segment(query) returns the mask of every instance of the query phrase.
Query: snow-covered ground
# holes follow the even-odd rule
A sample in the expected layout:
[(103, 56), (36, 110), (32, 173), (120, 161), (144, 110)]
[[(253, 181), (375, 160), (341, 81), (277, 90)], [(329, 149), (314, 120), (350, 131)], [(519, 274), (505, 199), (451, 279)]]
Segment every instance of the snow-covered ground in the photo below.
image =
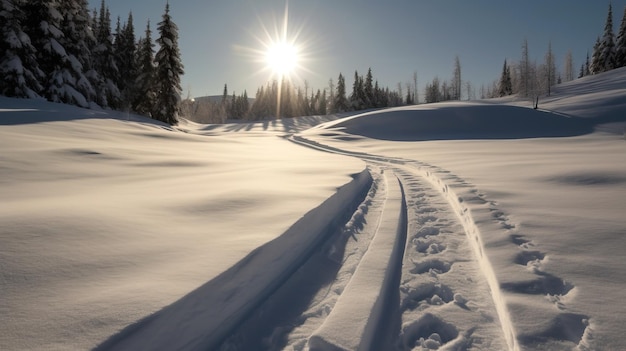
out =
[(626, 261), (622, 259), (626, 241), (626, 68), (562, 84), (533, 111), (529, 102), (508, 98), (474, 102), (445, 103), (375, 111), (343, 118), (331, 116), (224, 125), (201, 125), (185, 122), (173, 129), (133, 115), (75, 108), (33, 100), (0, 99), (0, 330), (0, 349), (215, 350), (618, 350), (626, 348), (622, 332), (626, 306)]

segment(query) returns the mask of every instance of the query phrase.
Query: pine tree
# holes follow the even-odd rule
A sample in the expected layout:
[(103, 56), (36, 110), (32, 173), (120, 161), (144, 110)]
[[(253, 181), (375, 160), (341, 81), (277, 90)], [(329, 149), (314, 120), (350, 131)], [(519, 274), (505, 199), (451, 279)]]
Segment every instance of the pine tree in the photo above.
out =
[(169, 3), (168, 1), (163, 15), (162, 20), (158, 25), (158, 30), (161, 36), (156, 40), (160, 47), (155, 57), (155, 61), (157, 65), (156, 77), (157, 81), (157, 104), (154, 115), (156, 119), (172, 125), (178, 124), (178, 115), (180, 108), (180, 97), (182, 90), (180, 81), (180, 77), (184, 72), (183, 65), (181, 61), (178, 45), (178, 27), (172, 20), (170, 14)]
[[(605, 23), (604, 34), (597, 47), (594, 47), (594, 57), (598, 58), (594, 61), (596, 70), (591, 70), (594, 74), (608, 71), (614, 69), (616, 66), (616, 51), (613, 32), (612, 11), (612, 7), (610, 3), (606, 22)], [(598, 52), (596, 56), (596, 51)]]
[(156, 70), (154, 64), (154, 45), (151, 36), (150, 22), (148, 21), (145, 33), (145, 37), (139, 40), (137, 55), (137, 69), (138, 73), (135, 83), (136, 93), (132, 105), (132, 109), (136, 112), (143, 115), (151, 116), (155, 106), (156, 100)]
[(345, 78), (340, 72), (337, 83), (337, 88), (333, 105), (334, 105), (334, 113), (343, 112), (348, 111), (348, 102), (346, 96)]
[(137, 71), (136, 56), (137, 46), (134, 31), (133, 16), (130, 12), (126, 23), (116, 32), (115, 49), (116, 60), (119, 72), (119, 79), (117, 83), (119, 89), (121, 93), (122, 103), (125, 107), (130, 107), (135, 95), (137, 94), (135, 83), (137, 78)]
[(512, 84), (511, 77), (510, 68), (507, 64), (507, 62), (505, 58), (502, 72), (499, 83), (499, 94), (498, 94), (500, 97), (507, 96), (512, 94)]
[(321, 93), (321, 95), (318, 104), (318, 113), (321, 115), (327, 115), (327, 96), (325, 88)]
[(620, 28), (616, 40), (615, 66), (617, 68), (626, 66), (626, 7), (625, 7), (623, 16), (621, 22)]
[(364, 82), (363, 92), (365, 101), (365, 107), (367, 108), (371, 108), (375, 107), (374, 99), (373, 86), (373, 77), (371, 68), (369, 68)]
[(92, 51), (92, 58), (95, 66), (95, 70), (99, 73), (101, 78), (96, 88), (98, 96), (98, 101), (101, 106), (105, 107), (118, 108), (121, 102), (121, 94), (117, 85), (119, 78), (119, 70), (117, 64), (113, 46), (113, 37), (111, 33), (111, 28), (110, 11), (106, 6), (104, 0), (102, 0), (100, 11), (97, 23), (96, 41), (96, 45)]
[[(82, 66), (76, 57), (63, 46), (70, 41), (63, 32), (64, 25), (69, 28), (74, 26), (72, 13), (68, 1), (43, 0), (38, 2), (25, 2), (24, 9), (27, 15), (26, 23), (27, 33), (32, 38), (32, 43), (36, 50), (36, 58), (40, 68), (46, 76), (41, 83), (43, 87), (42, 95), (50, 101), (74, 104), (85, 107), (89, 106), (85, 97), (76, 89), (78, 80), (82, 77)], [(85, 79), (86, 85), (90, 85)], [(70, 19), (65, 19), (66, 15)]]
[(227, 84), (224, 85), (223, 93), (222, 97), (221, 102), (222, 105), (226, 104), (226, 103), (228, 100), (228, 91)]
[(24, 32), (23, 23), (26, 19), (26, 14), (23, 10), (25, 0), (0, 0), (0, 31), (3, 35), (0, 39), (0, 94), (8, 96), (31, 98), (38, 97), (43, 88), (41, 82), (44, 78), (44, 73), (39, 68), (36, 56), (36, 49), (31, 43), (30, 37)]
[(350, 103), (352, 110), (358, 111), (363, 109), (363, 102), (362, 98), (363, 94), (363, 80), (361, 76), (359, 76), (358, 71), (355, 70), (353, 84), (352, 93), (350, 96)]
[(86, 0), (62, 0), (60, 10), (63, 20), (61, 24), (64, 35), (61, 42), (67, 53), (67, 61), (65, 65), (64, 75), (71, 75), (72, 83), (70, 88), (74, 88), (89, 102), (96, 102), (96, 92), (87, 73), (91, 68), (90, 44), (95, 40), (91, 31), (88, 4)]
[(596, 41), (593, 48), (593, 54), (591, 58), (591, 61), (589, 65), (589, 70), (590, 74), (597, 74), (603, 72), (603, 61), (601, 57), (601, 42), (599, 37), (597, 37)]

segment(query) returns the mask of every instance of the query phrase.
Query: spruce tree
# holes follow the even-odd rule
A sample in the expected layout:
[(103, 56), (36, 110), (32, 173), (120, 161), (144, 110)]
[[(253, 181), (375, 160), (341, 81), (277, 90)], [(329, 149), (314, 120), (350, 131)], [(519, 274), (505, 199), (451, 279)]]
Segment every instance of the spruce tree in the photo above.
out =
[(601, 42), (599, 37), (597, 37), (596, 41), (593, 48), (593, 53), (589, 66), (589, 73), (592, 74), (597, 74), (603, 72), (604, 72), (603, 67), (603, 60), (601, 56)]
[(374, 101), (373, 82), (373, 77), (371, 68), (369, 68), (364, 82), (363, 90), (364, 98), (364, 102), (365, 108), (371, 108), (375, 107)]
[(161, 21), (158, 25), (158, 29), (160, 36), (157, 40), (160, 48), (155, 57), (155, 61), (157, 65), (156, 75), (157, 85), (157, 105), (155, 109), (154, 117), (159, 120), (169, 124), (174, 125), (178, 123), (178, 116), (180, 109), (180, 97), (182, 90), (180, 81), (180, 77), (184, 72), (183, 65), (181, 61), (178, 45), (178, 27), (172, 20), (170, 14), (169, 2), (168, 1)]
[(512, 94), (512, 82), (511, 77), (510, 68), (507, 63), (506, 59), (505, 59), (502, 72), (499, 83), (499, 90), (498, 94), (500, 97), (507, 96)]
[(106, 6), (104, 0), (102, 0), (97, 25), (98, 30), (96, 34), (96, 40), (97, 44), (92, 51), (92, 56), (96, 71), (99, 72), (101, 79), (97, 86), (98, 100), (99, 104), (104, 107), (119, 108), (121, 101), (121, 94), (117, 85), (119, 78), (119, 72), (114, 51), (111, 29), (110, 11)]
[[(86, 99), (76, 88), (77, 83), (82, 74), (82, 66), (75, 56), (68, 52), (64, 45), (70, 41), (63, 32), (64, 22), (68, 22), (65, 26), (74, 27), (73, 18), (67, 1), (44, 0), (36, 2), (25, 2), (24, 8), (27, 15), (26, 23), (27, 33), (31, 38), (36, 51), (36, 56), (39, 66), (46, 76), (41, 83), (43, 87), (42, 95), (50, 101), (75, 104), (85, 107), (89, 106)], [(68, 15), (69, 20), (65, 19)]]
[(613, 30), (612, 13), (612, 7), (610, 3), (606, 22), (605, 23), (604, 33), (600, 41), (598, 46), (594, 51), (594, 56), (596, 56), (595, 50), (598, 50), (596, 65), (596, 71), (592, 73), (599, 73), (608, 71), (613, 69), (616, 67), (615, 62), (616, 56)]
[(327, 101), (326, 90), (324, 89), (321, 93), (321, 95), (318, 104), (318, 114), (322, 115), (326, 115), (327, 113)]
[(38, 97), (43, 88), (41, 82), (44, 78), (44, 73), (39, 68), (36, 55), (36, 49), (31, 43), (30, 37), (25, 33), (23, 25), (27, 15), (23, 10), (25, 0), (0, 0), (0, 33), (2, 33), (2, 37), (0, 37), (0, 94), (10, 96), (28, 98), (33, 98)]
[(136, 112), (143, 115), (151, 116), (156, 102), (156, 77), (155, 79), (156, 70), (154, 64), (154, 44), (151, 37), (150, 23), (148, 20), (145, 33), (145, 37), (139, 40), (137, 55), (137, 77), (135, 83), (136, 94), (132, 104), (132, 109)]
[(340, 112), (344, 112), (348, 110), (348, 102), (346, 96), (345, 77), (340, 73), (338, 78), (336, 91), (334, 103), (333, 102), (334, 108), (334, 113)]
[(137, 71), (136, 56), (137, 46), (134, 31), (133, 17), (132, 12), (128, 15), (128, 19), (116, 34), (115, 47), (115, 54), (119, 73), (117, 85), (121, 93), (123, 107), (130, 107), (132, 101), (137, 93), (135, 83), (138, 75)]
[(62, 0), (59, 9), (63, 19), (61, 23), (61, 29), (64, 33), (61, 42), (66, 51), (67, 55), (63, 69), (60, 74), (65, 77), (67, 89), (75, 89), (83, 96), (87, 103), (96, 101), (96, 92), (87, 76), (86, 72), (90, 70), (91, 63), (90, 48), (90, 41), (94, 40), (90, 27), (90, 21), (87, 0)]
[(626, 66), (626, 7), (625, 7), (623, 16), (621, 22), (620, 28), (616, 40), (615, 66), (617, 68)]

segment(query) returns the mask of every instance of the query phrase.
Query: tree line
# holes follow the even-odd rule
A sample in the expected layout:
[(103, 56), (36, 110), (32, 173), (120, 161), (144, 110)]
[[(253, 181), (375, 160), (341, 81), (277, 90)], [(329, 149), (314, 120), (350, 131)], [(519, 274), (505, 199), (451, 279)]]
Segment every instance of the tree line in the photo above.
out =
[[(303, 88), (288, 79), (270, 81), (257, 89), (253, 100), (246, 91), (238, 95), (226, 86), (220, 100), (181, 98), (180, 78), (184, 71), (178, 46), (178, 30), (169, 13), (169, 2), (158, 26), (158, 50), (156, 54), (149, 20), (142, 38), (136, 39), (132, 13), (124, 23), (118, 18), (113, 31), (109, 9), (103, 0), (99, 10), (88, 10), (88, 0), (0, 0), (0, 94), (14, 97), (39, 98), (86, 107), (96, 106), (133, 112), (175, 125), (179, 114), (203, 123), (222, 123), (229, 119), (254, 121), (263, 119), (325, 114), (421, 103), (416, 71), (411, 82), (399, 84), (395, 90), (380, 86), (369, 68), (365, 76), (355, 71), (351, 92), (347, 89), (344, 75), (340, 73), (335, 82), (332, 78), (324, 89), (312, 89), (305, 80)], [(551, 42), (541, 63), (530, 58), (527, 40), (523, 40), (521, 58), (516, 63), (505, 59), (500, 77), (489, 86), (480, 88), (480, 98), (501, 97), (516, 94), (520, 97), (536, 99), (542, 95), (550, 95), (554, 85), (575, 79), (575, 73), (571, 50), (566, 54), (562, 73), (557, 68)], [(610, 3), (603, 34), (596, 39), (592, 53), (580, 67), (578, 78), (626, 66), (626, 8), (617, 35), (613, 31), (613, 13)], [(461, 99), (464, 88), (466, 98), (471, 99), (476, 95), (470, 82), (461, 80), (461, 64), (458, 56), (454, 60), (453, 75), (450, 80), (442, 80), (437, 76), (423, 88), (423, 102), (428, 103)]]
[(411, 92), (405, 99), (401, 94), (386, 87), (380, 87), (378, 81), (374, 79), (371, 67), (364, 76), (355, 71), (351, 93), (348, 94), (344, 75), (340, 72), (336, 82), (331, 78), (326, 88), (313, 90), (305, 80), (304, 87), (298, 86), (286, 78), (269, 82), (257, 89), (253, 102), (251, 104), (246, 91), (239, 95), (234, 94), (230, 95), (226, 84), (221, 100), (217, 101), (208, 99), (194, 100), (189, 98), (183, 101), (183, 110), (189, 118), (201, 123), (223, 123), (228, 119), (253, 121), (271, 118), (284, 118), (313, 115), (322, 115), (377, 108), (391, 107), (414, 103)]
[(50, 101), (77, 105), (81, 107), (98, 107), (130, 111), (151, 117), (169, 124), (176, 124), (180, 105), (180, 76), (184, 73), (178, 46), (178, 28), (171, 18), (168, 2), (161, 20), (157, 26), (159, 36), (155, 41), (160, 46), (156, 54), (149, 21), (146, 26), (145, 35), (136, 41), (132, 13), (130, 13), (126, 22), (121, 23), (119, 16), (113, 31), (110, 12), (103, 0), (99, 10), (89, 11), (87, 0), (0, 0), (0, 67), (0, 94), (11, 97), (32, 98), (44, 98)]
[[(549, 43), (543, 62), (538, 64), (529, 58), (528, 41), (524, 40), (522, 44), (522, 56), (518, 63), (511, 63), (505, 60), (500, 78), (485, 90), (484, 86), (481, 94), (483, 98), (501, 97), (514, 94), (524, 98), (531, 98), (536, 99), (541, 95), (550, 96), (554, 85), (573, 80), (576, 76), (571, 51), (566, 52), (562, 74), (557, 70), (551, 43)], [(578, 72), (578, 78), (601, 73), (626, 66), (626, 7), (616, 36), (613, 30), (613, 11), (610, 3), (602, 37), (598, 36), (593, 48), (592, 57), (587, 53), (586, 60), (582, 63)]]

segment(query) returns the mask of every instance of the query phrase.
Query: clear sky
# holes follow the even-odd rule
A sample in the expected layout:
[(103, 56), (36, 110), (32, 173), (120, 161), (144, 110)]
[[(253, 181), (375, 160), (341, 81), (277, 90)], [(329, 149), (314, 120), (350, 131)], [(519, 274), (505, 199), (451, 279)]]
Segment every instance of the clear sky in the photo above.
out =
[[(296, 72), (300, 87), (305, 79), (314, 90), (326, 88), (331, 77), (336, 82), (339, 72), (344, 74), (349, 91), (355, 70), (364, 75), (370, 66), (380, 85), (396, 89), (398, 83), (412, 82), (413, 72), (417, 72), (421, 95), (425, 84), (438, 75), (442, 80), (451, 78), (456, 54), (460, 57), (463, 81), (469, 80), (478, 92), (481, 84), (487, 85), (499, 77), (504, 59), (519, 60), (522, 41), (527, 37), (531, 59), (541, 63), (551, 41), (558, 68), (562, 68), (566, 51), (572, 51), (576, 73), (598, 36), (602, 35), (610, 1), (586, 0), (565, 1), (547, 0), (505, 1), (499, 0), (367, 0), (363, 1), (341, 0), (290, 0), (288, 4), (288, 31), (305, 57)], [(270, 79), (270, 73), (262, 62), (263, 42), (267, 42), (266, 29), (273, 37), (276, 29), (282, 29), (286, 0), (170, 0), (171, 16), (179, 28), (179, 45), (185, 70), (182, 83), (185, 96), (220, 95), (226, 82), (230, 93), (247, 91), (251, 98), (258, 88)], [(165, 0), (106, 0), (114, 22), (119, 15), (124, 23), (132, 10), (137, 37), (144, 35), (147, 19), (151, 20), (154, 40), (158, 35), (156, 27), (164, 12)], [(612, 0), (614, 29), (617, 33), (626, 5), (626, 0)], [(99, 8), (101, 0), (90, 0), (91, 8)]]

